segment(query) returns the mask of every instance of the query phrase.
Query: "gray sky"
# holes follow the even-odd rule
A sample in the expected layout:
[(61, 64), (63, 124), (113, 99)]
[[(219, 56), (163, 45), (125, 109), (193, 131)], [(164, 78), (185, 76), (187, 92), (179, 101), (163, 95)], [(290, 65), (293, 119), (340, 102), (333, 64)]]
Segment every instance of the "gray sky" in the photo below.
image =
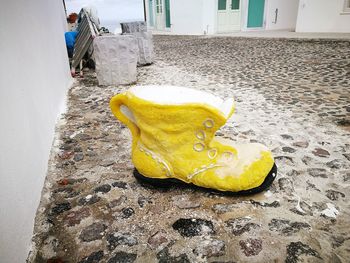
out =
[(82, 7), (91, 5), (96, 7), (98, 12), (99, 17), (101, 22), (108, 20), (126, 21), (131, 20), (143, 20), (143, 0), (66, 0), (67, 15), (73, 12), (79, 13), (79, 12)]

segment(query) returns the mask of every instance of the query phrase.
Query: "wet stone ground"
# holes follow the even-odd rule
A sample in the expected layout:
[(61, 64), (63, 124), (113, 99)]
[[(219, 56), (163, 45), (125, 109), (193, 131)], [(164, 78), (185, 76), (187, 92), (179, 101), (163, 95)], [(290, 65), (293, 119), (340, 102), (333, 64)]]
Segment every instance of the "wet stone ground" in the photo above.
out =
[(30, 255), (29, 262), (196, 262), (348, 262), (350, 252), (350, 41), (335, 41), (221, 38), (155, 36), (156, 59), (155, 64), (138, 69), (138, 84), (166, 84), (186, 86), (211, 92), (223, 98), (235, 96), (237, 110), (230, 121), (217, 134), (238, 141), (263, 143), (272, 149), (279, 169), (278, 176), (268, 191), (249, 197), (230, 197), (188, 188), (157, 189), (137, 182), (133, 176), (133, 166), (130, 160), (130, 135), (128, 129), (113, 117), (109, 108), (109, 101), (112, 96), (129, 88), (128, 86), (114, 87), (99, 87), (93, 72), (87, 73), (69, 91), (68, 110), (58, 125), (47, 176), (35, 224), (33, 251)]

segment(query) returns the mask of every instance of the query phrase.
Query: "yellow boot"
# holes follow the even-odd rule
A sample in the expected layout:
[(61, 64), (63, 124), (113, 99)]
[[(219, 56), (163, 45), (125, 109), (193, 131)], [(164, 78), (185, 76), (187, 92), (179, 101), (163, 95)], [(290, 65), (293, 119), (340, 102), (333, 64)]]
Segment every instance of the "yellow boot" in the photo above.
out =
[(114, 96), (111, 100), (110, 104), (113, 114), (131, 130), (132, 136), (132, 160), (138, 172), (136, 176), (152, 182), (171, 182), (175, 179), (202, 187), (241, 194), (250, 194), (262, 191), (271, 184), (276, 175), (277, 171), (271, 152), (264, 146), (256, 143), (244, 144), (237, 144), (232, 141), (215, 137), (215, 132), (224, 125), (234, 111), (234, 105), (233, 98), (223, 101), (219, 98), (208, 93), (188, 88), (168, 86), (136, 86), (124, 93)]

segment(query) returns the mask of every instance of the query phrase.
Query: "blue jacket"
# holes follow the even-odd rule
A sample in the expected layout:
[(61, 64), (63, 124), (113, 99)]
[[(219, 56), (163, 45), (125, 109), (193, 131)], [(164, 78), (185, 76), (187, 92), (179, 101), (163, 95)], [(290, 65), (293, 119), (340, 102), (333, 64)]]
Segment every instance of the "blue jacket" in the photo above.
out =
[(74, 46), (76, 39), (78, 33), (75, 31), (70, 31), (72, 32), (67, 32), (65, 33), (65, 37), (66, 45), (68, 49), (73, 49), (74, 47)]

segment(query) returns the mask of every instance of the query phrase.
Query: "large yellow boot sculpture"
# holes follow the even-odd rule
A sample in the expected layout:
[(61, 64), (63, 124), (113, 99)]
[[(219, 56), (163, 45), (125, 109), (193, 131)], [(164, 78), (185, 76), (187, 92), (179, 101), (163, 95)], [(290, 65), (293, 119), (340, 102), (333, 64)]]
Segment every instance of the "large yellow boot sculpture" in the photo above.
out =
[(114, 96), (111, 100), (110, 104), (113, 114), (130, 129), (132, 134), (132, 160), (138, 172), (134, 173), (137, 178), (141, 178), (151, 183), (158, 182), (162, 183), (180, 181), (198, 186), (238, 194), (252, 194), (262, 191), (272, 183), (276, 175), (277, 171), (271, 152), (264, 146), (256, 143), (244, 144), (238, 144), (232, 141), (215, 137), (215, 132), (224, 125), (234, 111), (234, 99), (223, 101), (219, 98), (208, 93), (188, 88), (169, 86), (136, 86), (124, 93)]

